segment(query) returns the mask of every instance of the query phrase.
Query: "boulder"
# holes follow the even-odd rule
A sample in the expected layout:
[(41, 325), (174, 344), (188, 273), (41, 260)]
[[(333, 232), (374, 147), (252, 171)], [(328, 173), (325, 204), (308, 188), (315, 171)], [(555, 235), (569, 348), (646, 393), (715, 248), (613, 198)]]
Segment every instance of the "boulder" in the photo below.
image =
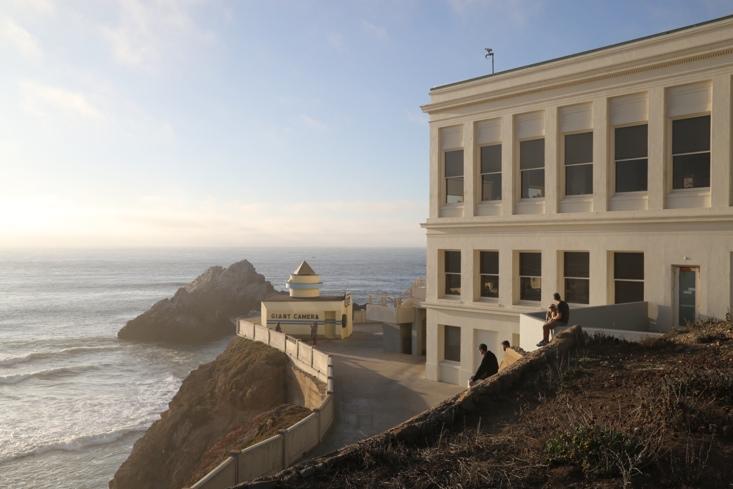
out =
[(246, 259), (225, 268), (218, 266), (210, 268), (186, 286), (179, 288), (173, 297), (159, 301), (143, 314), (129, 321), (117, 334), (120, 339), (137, 341), (188, 344), (200, 344), (235, 333), (233, 319), (239, 316), (246, 315), (253, 309), (258, 309), (262, 300), (279, 293), (272, 286)]

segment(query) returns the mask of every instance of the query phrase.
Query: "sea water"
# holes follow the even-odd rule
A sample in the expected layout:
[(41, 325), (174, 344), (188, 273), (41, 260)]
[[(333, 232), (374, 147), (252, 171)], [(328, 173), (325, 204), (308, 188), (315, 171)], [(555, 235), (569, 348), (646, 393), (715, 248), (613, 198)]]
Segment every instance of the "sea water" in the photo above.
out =
[(228, 265), (245, 257), (281, 291), (289, 274), (305, 258), (322, 277), (324, 294), (351, 291), (356, 302), (364, 302), (369, 293), (400, 294), (415, 278), (424, 274), (425, 249), (320, 249), (169, 249), (32, 251), (0, 250), (0, 488), (69, 489), (103, 489), (129, 453), (134, 443), (167, 406), (186, 375), (200, 364), (212, 360), (228, 344), (229, 338), (198, 347), (168, 347), (117, 341), (116, 333), (124, 324), (213, 265)]

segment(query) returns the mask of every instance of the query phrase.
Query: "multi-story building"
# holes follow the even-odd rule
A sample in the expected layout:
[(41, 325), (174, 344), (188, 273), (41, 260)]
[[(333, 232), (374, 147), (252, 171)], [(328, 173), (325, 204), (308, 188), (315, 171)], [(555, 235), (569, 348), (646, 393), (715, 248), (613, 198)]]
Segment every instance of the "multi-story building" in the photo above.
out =
[(650, 322), (661, 331), (700, 317), (723, 317), (729, 312), (732, 291), (733, 211), (731, 204), (731, 78), (733, 74), (733, 17), (726, 18), (507, 71), (433, 88), (424, 110), (430, 117), (430, 188), (429, 217), (423, 225), (427, 232), (426, 371), (427, 378), (464, 384), (478, 361), (477, 344), (485, 343), (499, 355), (501, 340), (519, 343), (519, 314), (545, 308), (557, 290), (574, 308), (646, 300)]

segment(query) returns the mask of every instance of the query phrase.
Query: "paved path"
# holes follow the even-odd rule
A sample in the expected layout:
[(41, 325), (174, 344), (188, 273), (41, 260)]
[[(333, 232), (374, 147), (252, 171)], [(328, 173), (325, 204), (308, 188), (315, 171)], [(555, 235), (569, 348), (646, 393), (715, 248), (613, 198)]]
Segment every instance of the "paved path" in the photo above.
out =
[(463, 389), (455, 385), (426, 380), (424, 376), (424, 358), (403, 354), (384, 352), (382, 346), (382, 323), (355, 324), (352, 336), (345, 340), (323, 340), (318, 342), (317, 348), (332, 355), (334, 360), (334, 374), (336, 410), (335, 421), (323, 442), (308, 455), (315, 456), (327, 453), (371, 435), (385, 430), (425, 410), (435, 406)]

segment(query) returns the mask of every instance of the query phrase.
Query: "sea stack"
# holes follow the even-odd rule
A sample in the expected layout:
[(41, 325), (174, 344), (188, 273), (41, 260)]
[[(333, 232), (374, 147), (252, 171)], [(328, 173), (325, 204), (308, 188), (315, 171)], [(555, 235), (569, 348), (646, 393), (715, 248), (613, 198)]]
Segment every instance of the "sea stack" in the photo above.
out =
[(258, 308), (262, 300), (278, 294), (264, 276), (258, 273), (252, 264), (245, 259), (226, 268), (218, 266), (210, 268), (186, 286), (179, 288), (172, 298), (161, 300), (144, 313), (127, 323), (117, 334), (120, 339), (136, 341), (187, 344), (200, 344), (233, 334), (234, 330), (233, 319)]

